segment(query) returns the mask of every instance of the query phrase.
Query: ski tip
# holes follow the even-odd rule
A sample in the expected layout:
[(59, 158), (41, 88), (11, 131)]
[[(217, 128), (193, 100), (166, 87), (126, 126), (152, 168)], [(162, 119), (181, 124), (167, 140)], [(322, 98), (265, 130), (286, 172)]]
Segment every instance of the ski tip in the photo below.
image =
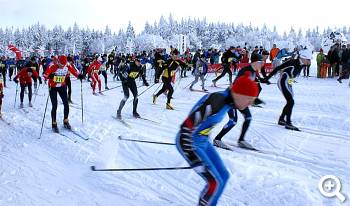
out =
[(95, 166), (91, 166), (90, 168), (92, 171), (96, 171), (96, 170)]

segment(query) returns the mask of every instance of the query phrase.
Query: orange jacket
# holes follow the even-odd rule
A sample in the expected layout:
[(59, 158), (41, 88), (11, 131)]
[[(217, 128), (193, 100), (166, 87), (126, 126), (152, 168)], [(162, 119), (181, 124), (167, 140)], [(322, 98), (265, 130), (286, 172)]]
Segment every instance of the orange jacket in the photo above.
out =
[(270, 51), (270, 59), (272, 62), (280, 50), (279, 48), (272, 48)]

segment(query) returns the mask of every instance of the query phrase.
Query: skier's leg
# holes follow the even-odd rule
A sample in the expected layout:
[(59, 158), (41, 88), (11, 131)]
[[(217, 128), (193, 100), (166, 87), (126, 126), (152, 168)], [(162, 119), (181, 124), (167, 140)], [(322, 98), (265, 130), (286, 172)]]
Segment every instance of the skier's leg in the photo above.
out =
[(50, 99), (52, 104), (51, 115), (52, 120), (52, 124), (56, 124), (57, 125), (56, 119), (57, 103), (57, 88), (53, 87), (52, 86), (49, 90)]
[(252, 119), (252, 117), (250, 112), (249, 107), (247, 107), (243, 110), (240, 110), (240, 111), (243, 115), (245, 119), (243, 124), (242, 127), (241, 133), (238, 141), (244, 141), (244, 138), (247, 131), (249, 127), (250, 123)]
[(31, 103), (32, 97), (32, 84), (27, 84), (28, 90), (28, 95), (29, 103)]
[(24, 96), (25, 89), (26, 85), (21, 83), (20, 84), (20, 89), (21, 87), (20, 96), (20, 100), (21, 104), (23, 104)]
[(124, 82), (126, 83), (122, 83), (122, 88), (124, 93), (124, 97), (121, 101), (119, 107), (117, 111), (117, 116), (120, 116), (121, 114), (121, 112), (126, 102), (129, 97), (129, 90), (128, 83)]
[(237, 110), (235, 109), (230, 109), (228, 112), (229, 120), (219, 133), (215, 138), (215, 140), (217, 140), (221, 141), (221, 140), (225, 134), (226, 134), (236, 125), (237, 121)]
[(137, 88), (136, 83), (137, 82), (133, 81), (131, 82), (130, 83), (130, 90), (132, 94), (134, 99), (133, 100), (133, 114), (137, 113), (138, 97), (138, 92)]
[(67, 87), (65, 86), (61, 87), (58, 87), (57, 90), (60, 97), (63, 103), (64, 107), (64, 121), (68, 121), (69, 111), (69, 107), (67, 93)]

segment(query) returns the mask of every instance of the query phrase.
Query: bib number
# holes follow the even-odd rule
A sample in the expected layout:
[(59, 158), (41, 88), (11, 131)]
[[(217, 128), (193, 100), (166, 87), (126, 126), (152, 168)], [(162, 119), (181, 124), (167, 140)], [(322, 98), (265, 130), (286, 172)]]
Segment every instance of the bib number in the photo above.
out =
[(289, 80), (288, 78), (288, 84), (291, 85), (292, 85), (293, 81), (294, 83), (294, 78), (290, 78)]
[(137, 78), (138, 72), (131, 72), (129, 75), (130, 78), (134, 78), (135, 80), (136, 76)]
[(53, 81), (56, 83), (60, 83), (64, 82), (65, 78), (65, 76), (54, 76)]

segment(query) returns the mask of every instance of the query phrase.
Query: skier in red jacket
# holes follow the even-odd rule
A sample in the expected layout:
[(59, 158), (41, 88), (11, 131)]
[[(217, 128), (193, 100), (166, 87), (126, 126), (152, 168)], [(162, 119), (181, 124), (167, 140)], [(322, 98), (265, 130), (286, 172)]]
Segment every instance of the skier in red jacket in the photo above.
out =
[(28, 87), (28, 91), (29, 107), (32, 107), (31, 98), (32, 100), (32, 78), (37, 79), (39, 80), (39, 84), (42, 84), (42, 82), (41, 78), (35, 69), (33, 69), (30, 67), (25, 67), (18, 73), (14, 79), (13, 79), (16, 84), (20, 83), (21, 90), (20, 93), (20, 108), (23, 108), (23, 104), (25, 88)]
[(88, 68), (88, 73), (90, 76), (92, 80), (92, 85), (93, 92), (94, 96), (96, 94), (95, 92), (96, 84), (98, 81), (99, 93), (101, 93), (101, 79), (99, 78), (99, 74), (100, 68), (102, 64), (102, 59), (103, 58), (99, 57), (93, 61)]
[(67, 57), (63, 55), (58, 57), (58, 61), (51, 64), (44, 74), (44, 78), (50, 80), (48, 81), (49, 89), (49, 93), (52, 105), (51, 115), (52, 119), (52, 128), (54, 132), (59, 132), (57, 125), (56, 119), (57, 101), (57, 94), (59, 94), (62, 100), (64, 107), (64, 119), (63, 123), (65, 128), (71, 129), (68, 118), (69, 113), (69, 109), (66, 83), (65, 79), (69, 72), (82, 81), (83, 75), (78, 72), (74, 67), (67, 62)]

